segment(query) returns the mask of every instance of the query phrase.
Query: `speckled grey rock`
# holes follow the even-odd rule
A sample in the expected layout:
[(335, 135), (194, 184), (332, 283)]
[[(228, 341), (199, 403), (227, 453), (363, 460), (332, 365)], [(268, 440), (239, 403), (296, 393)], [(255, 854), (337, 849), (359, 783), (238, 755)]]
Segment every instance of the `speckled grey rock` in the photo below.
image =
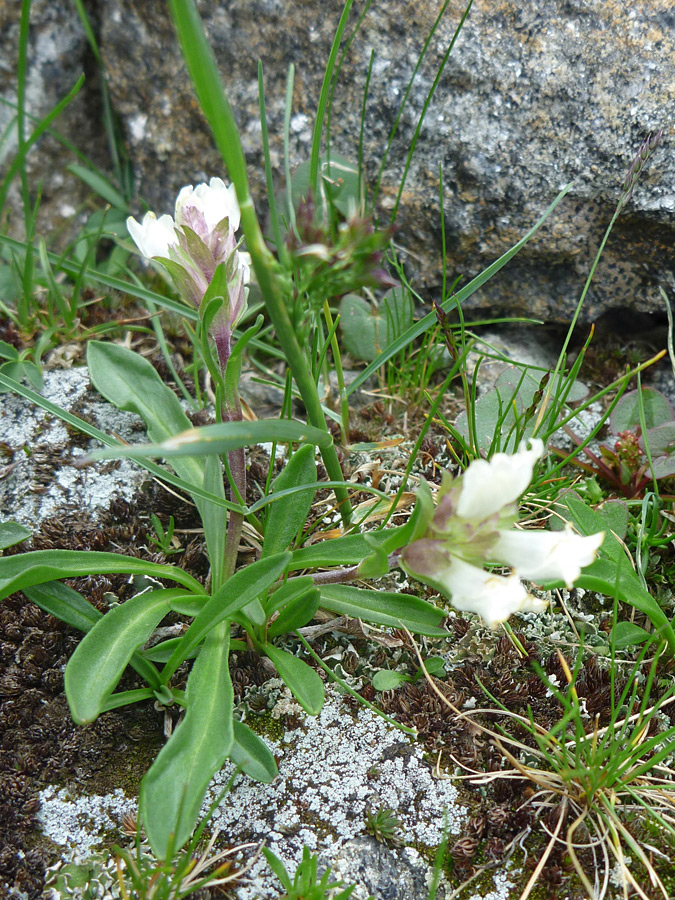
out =
[[(380, 900), (427, 900), (429, 892), (429, 865), (411, 848), (395, 852), (369, 836), (360, 836), (342, 846), (330, 869), (332, 873), (341, 877), (345, 884), (357, 881), (371, 896)], [(446, 890), (440, 885), (435, 900), (443, 900)]]
[[(20, 396), (0, 393), (0, 430), (3, 456), (0, 465), (0, 510), (2, 519), (12, 519), (30, 527), (36, 527), (45, 519), (60, 511), (90, 512), (93, 516), (109, 507), (111, 500), (118, 495), (131, 501), (149, 477), (144, 470), (129, 460), (98, 463), (90, 467), (78, 469), (74, 463), (87, 452), (82, 445), (87, 439), (77, 442), (75, 429)], [(114, 433), (130, 441), (140, 441), (144, 435), (143, 423), (137, 416), (118, 410), (103, 400), (95, 392), (90, 394), (88, 371), (84, 368), (46, 371), (42, 395), (52, 403), (84, 419), (107, 433)]]
[[(316, 718), (305, 715), (280, 680), (274, 678), (258, 689), (269, 696), (272, 720), (290, 713), (297, 717), (298, 727), (284, 732), (279, 739), (265, 738), (279, 763), (279, 776), (269, 786), (239, 776), (214, 813), (211, 826), (220, 829), (231, 846), (263, 842), (284, 864), (292, 877), (306, 847), (319, 856), (319, 873), (329, 866), (334, 877), (356, 887), (352, 900), (364, 900), (370, 895), (376, 900), (427, 900), (430, 864), (412, 845), (433, 849), (442, 842), (444, 828), (450, 836), (457, 834), (468, 811), (458, 803), (458, 791), (450, 780), (435, 778), (420, 746), (366, 709), (349, 710), (335, 690), (328, 687), (325, 706)], [(120, 796), (82, 798), (49, 787), (42, 792), (40, 820), (45, 833), (63, 848), (64, 861), (81, 860), (102, 840), (111, 818), (119, 822), (130, 804)], [(280, 886), (263, 857), (259, 855), (232, 894), (239, 900), (272, 900), (280, 895)], [(366, 810), (384, 804), (400, 819), (401, 848), (385, 847), (366, 833)], [(202, 812), (224, 789), (234, 771), (229, 761), (211, 784)], [(442, 886), (436, 900), (445, 896)]]
[[(639, 0), (629, 5), (612, 0), (552, 0), (485, 2), (477, 1), (454, 49), (421, 134), (402, 204), (398, 242), (411, 251), (410, 266), (418, 286), (438, 292), (440, 259), (438, 167), (444, 165), (446, 231), (450, 274), (471, 277), (505, 251), (536, 221), (563, 185), (575, 178), (575, 187), (550, 221), (510, 267), (472, 299), (475, 307), (535, 315), (549, 321), (569, 321), (595, 252), (618, 199), (624, 177), (644, 134), (669, 124), (675, 104), (675, 46), (671, 0)], [(179, 56), (163, 0), (114, 0), (101, 11), (101, 39), (116, 104), (126, 123), (141, 195), (158, 211), (168, 211), (179, 186), (221, 171)], [(293, 165), (307, 157), (324, 64), (343, 3), (329, 0), (319, 8), (309, 0), (237, 0), (215, 3), (198, 3), (239, 122), (254, 184), (263, 196), (256, 71), (258, 57), (264, 62), (273, 162), (279, 172), (285, 77), (290, 62), (297, 66), (290, 142)], [(332, 126), (333, 148), (355, 157), (362, 91), (371, 47), (375, 52), (365, 131), (365, 157), (373, 177), (419, 51), (437, 13), (439, 3), (385, 0), (374, 4), (342, 67)], [(609, 243), (583, 314), (590, 321), (608, 308), (661, 309), (655, 287), (672, 264), (675, 164), (665, 138)], [(413, 90), (392, 149), (382, 196), (385, 206), (392, 203), (421, 108), (465, 3), (452, 0)]]
[[(594, 254), (617, 202), (625, 174), (644, 135), (665, 125), (666, 135), (609, 242), (582, 315), (590, 321), (607, 309), (662, 310), (656, 289), (672, 266), (675, 160), (668, 146), (675, 102), (675, 23), (671, 0), (536, 0), (532, 2), (476, 0), (429, 110), (402, 199), (398, 243), (407, 248), (416, 286), (436, 295), (440, 281), (438, 166), (444, 167), (444, 207), (450, 276), (471, 277), (511, 246), (534, 223), (564, 184), (574, 179), (575, 186), (546, 226), (507, 269), (472, 298), (471, 305), (482, 310), (530, 314), (548, 321), (569, 321)], [(125, 127), (140, 194), (157, 211), (169, 211), (180, 186), (223, 171), (181, 61), (164, 0), (92, 0), (89, 6), (107, 67), (113, 100)], [(200, 0), (199, 5), (239, 122), (260, 211), (264, 214), (256, 65), (264, 59), (273, 166), (281, 173), (281, 139), (286, 73), (290, 62), (296, 65), (290, 147), (292, 165), (307, 158), (323, 70), (343, 0), (328, 0), (319, 6), (311, 0)], [(356, 156), (362, 91), (371, 49), (375, 52), (365, 129), (365, 160), (372, 180), (421, 47), (440, 6), (427, 0), (381, 0), (372, 7), (342, 66), (332, 122), (332, 147), (350, 156)], [(42, 112), (87, 60), (86, 44), (71, 5), (36, 0), (31, 62), (35, 70), (31, 112)], [(464, 6), (463, 0), (451, 0), (412, 92), (391, 152), (381, 197), (384, 207), (391, 206), (423, 103)], [(82, 96), (90, 110), (89, 120), (63, 121), (66, 132), (88, 150), (99, 107), (96, 80), (90, 80)], [(16, 41), (17, 2), (0, 5), (9, 47)], [(0, 93), (11, 94), (12, 53), (6, 54)], [(61, 177), (61, 158), (42, 168), (48, 180)]]
[[(27, 114), (26, 138), (37, 125), (73, 88), (84, 71), (87, 75), (84, 87), (53, 124), (53, 129), (65, 136), (99, 166), (106, 167), (108, 158), (106, 141), (101, 124), (99, 84), (81, 23), (71, 0), (34, 0), (31, 4), (25, 105)], [(36, 201), (38, 185), (42, 188), (37, 230), (47, 238), (50, 247), (54, 246), (54, 231), (67, 225), (92, 192), (81, 180), (66, 171), (67, 166), (77, 161), (72, 152), (54, 137), (46, 133), (28, 153), (27, 164), (32, 204)], [(0, 104), (0, 134), (6, 137), (0, 146), (0, 174), (4, 174), (15, 155), (17, 144), (16, 129), (9, 128), (16, 115), (18, 38), (22, 4), (16, 0), (0, 0), (0, 98), (6, 102)], [(10, 229), (15, 236), (22, 237), (24, 221), (17, 180), (14, 180), (3, 215), (8, 216)]]

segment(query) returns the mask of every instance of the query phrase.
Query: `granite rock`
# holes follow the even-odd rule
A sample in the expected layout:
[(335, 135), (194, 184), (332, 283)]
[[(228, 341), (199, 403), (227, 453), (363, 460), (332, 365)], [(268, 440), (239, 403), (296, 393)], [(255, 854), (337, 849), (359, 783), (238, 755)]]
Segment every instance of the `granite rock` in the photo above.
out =
[[(455, 46), (422, 130), (400, 209), (398, 242), (409, 251), (410, 270), (430, 295), (438, 295), (440, 280), (439, 165), (443, 165), (445, 190), (443, 199), (450, 274), (471, 278), (526, 233), (566, 182), (575, 181), (573, 189), (539, 234), (506, 270), (470, 301), (476, 309), (533, 315), (548, 321), (570, 320), (595, 252), (619, 198), (623, 179), (645, 134), (667, 125), (675, 103), (675, 45), (671, 0), (640, 0), (628, 6), (615, 0), (559, 0), (529, 3), (477, 1)], [(162, 0), (117, 0), (102, 11), (101, 36), (116, 104), (126, 122), (141, 195), (155, 208), (168, 211), (177, 188), (221, 169), (191, 90)], [(328, 0), (320, 10), (309, 0), (234, 0), (198, 4), (238, 119), (258, 198), (263, 196), (256, 66), (263, 59), (274, 164), (280, 169), (285, 78), (289, 63), (296, 67), (291, 137), (291, 164), (307, 159), (324, 65), (342, 6), (341, 0)], [(371, 48), (375, 53), (365, 130), (365, 157), (372, 180), (422, 44), (438, 12), (440, 3), (385, 0), (372, 7), (343, 64), (332, 123), (332, 147), (351, 157), (356, 157), (362, 92)], [(667, 149), (667, 133), (607, 246), (582, 315), (588, 320), (611, 308), (661, 309), (656, 286), (670, 270), (672, 256), (675, 162)], [(422, 105), (465, 4), (451, 0), (414, 86), (391, 151), (381, 197), (384, 208), (392, 204)]]
[[(81, 74), (85, 74), (85, 84), (52, 125), (52, 130), (69, 140), (97, 166), (105, 168), (108, 158), (106, 141), (101, 122), (100, 83), (82, 25), (71, 0), (34, 0), (31, 4), (25, 96), (26, 123), (25, 136), (29, 138), (34, 128), (73, 89)], [(81, 226), (91, 208), (86, 209), (92, 191), (80, 179), (66, 170), (67, 166), (78, 161), (70, 149), (51, 132), (42, 136), (29, 152), (26, 165), (33, 205), (40, 198), (37, 233), (45, 236), (50, 248), (58, 245), (56, 232), (71, 233), (73, 218)], [(4, 175), (16, 155), (17, 135), (15, 124), (17, 95), (17, 68), (21, 5), (15, 0), (0, 0), (0, 100), (0, 133), (5, 138), (0, 144), (0, 174)], [(18, 182), (16, 177), (10, 187), (7, 206), (1, 211), (12, 235), (24, 238), (24, 217)]]
[[(644, 136), (664, 126), (666, 133), (610, 239), (581, 316), (589, 322), (612, 310), (661, 311), (657, 284), (671, 284), (675, 161), (668, 149), (675, 98), (675, 20), (671, 0), (637, 0), (629, 5), (613, 0), (534, 0), (526, 6), (514, 0), (476, 0), (449, 60), (422, 128), (400, 207), (397, 242), (406, 249), (411, 277), (427, 296), (438, 296), (440, 282), (440, 238), (439, 165), (444, 170), (444, 209), (449, 275), (469, 279), (505, 251), (530, 228), (565, 184), (574, 180), (574, 187), (539, 233), (507, 268), (472, 297), (467, 309), (529, 315), (551, 322), (570, 321), (594, 255), (619, 198), (624, 177)], [(165, 1), (93, 0), (89, 5), (108, 72), (113, 102), (124, 124), (140, 197), (159, 212), (169, 211), (180, 186), (223, 172), (178, 51)], [(263, 59), (273, 166), (280, 181), (285, 80), (290, 63), (296, 66), (290, 146), (292, 166), (307, 158), (323, 70), (341, 10), (342, 0), (326, 0), (319, 9), (311, 0), (233, 0), (217, 2), (197, 2), (239, 123), (259, 209), (264, 216), (261, 140), (258, 112), (257, 61)], [(441, 5), (427, 0), (379, 0), (370, 10), (346, 54), (332, 116), (331, 147), (352, 158), (356, 157), (363, 89), (371, 49), (375, 52), (365, 125), (364, 157), (371, 185), (420, 50)], [(420, 114), (438, 66), (465, 6), (460, 0), (451, 0), (421, 67), (391, 149), (380, 196), (381, 212), (391, 209)], [(70, 50), (53, 58), (59, 74), (86, 55), (86, 45), (71, 20), (64, 34), (72, 34)], [(67, 19), (65, 5), (35, 2), (36, 10), (58, 8)]]

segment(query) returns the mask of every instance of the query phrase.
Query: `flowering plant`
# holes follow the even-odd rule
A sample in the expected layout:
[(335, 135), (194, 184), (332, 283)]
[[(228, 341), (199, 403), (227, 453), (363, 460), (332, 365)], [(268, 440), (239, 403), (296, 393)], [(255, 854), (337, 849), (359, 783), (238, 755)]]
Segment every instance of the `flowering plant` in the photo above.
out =
[[(462, 476), (455, 478), (445, 473), (436, 508), (422, 536), (408, 545), (401, 553), (400, 563), (406, 572), (448, 596), (458, 610), (478, 613), (490, 627), (499, 624), (518, 611), (542, 611), (547, 603), (530, 595), (520, 579), (542, 582), (562, 581), (570, 588), (581, 573), (582, 568), (592, 563), (604, 538), (603, 531), (586, 537), (575, 534), (569, 526), (563, 532), (531, 531), (514, 529), (517, 518), (517, 501), (532, 480), (534, 466), (544, 453), (543, 441), (534, 439), (513, 455), (498, 452), (488, 461), (480, 459), (473, 462)], [(487, 571), (482, 567), (487, 563), (511, 566), (512, 572), (506, 576)]]
[[(158, 260), (171, 276), (179, 293), (187, 302), (199, 307), (213, 282), (219, 266), (223, 265), (228, 297), (225, 312), (217, 317), (214, 332), (222, 366), (229, 356), (231, 345), (231, 332), (245, 311), (251, 264), (250, 255), (240, 250), (235, 234), (240, 225), (240, 212), (234, 185), (227, 186), (221, 178), (213, 177), (208, 184), (202, 182), (195, 189), (191, 184), (182, 188), (176, 200), (174, 218), (167, 214), (159, 217), (152, 211), (147, 212), (140, 223), (130, 216), (127, 220), (128, 231), (144, 258)], [(226, 349), (221, 354), (221, 345)]]

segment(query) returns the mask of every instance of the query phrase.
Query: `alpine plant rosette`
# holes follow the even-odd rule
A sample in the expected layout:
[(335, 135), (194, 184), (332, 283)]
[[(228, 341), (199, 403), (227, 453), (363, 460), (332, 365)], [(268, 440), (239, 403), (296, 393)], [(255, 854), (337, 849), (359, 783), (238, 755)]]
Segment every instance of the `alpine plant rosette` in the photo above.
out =
[[(529, 594), (521, 579), (541, 583), (561, 581), (570, 589), (584, 567), (592, 563), (604, 538), (602, 532), (587, 537), (576, 534), (569, 525), (561, 532), (516, 529), (518, 508), (517, 502), (532, 480), (534, 466), (544, 453), (542, 440), (532, 439), (514, 454), (497, 453), (489, 460), (476, 460), (457, 478), (444, 474), (435, 509), (423, 537), (412, 542), (401, 552), (400, 565), (413, 577), (431, 586), (450, 599), (454, 607), (461, 611), (477, 613), (490, 626), (496, 626), (518, 611), (543, 611), (548, 603)], [(511, 567), (509, 575), (496, 574), (483, 568), (487, 564)]]

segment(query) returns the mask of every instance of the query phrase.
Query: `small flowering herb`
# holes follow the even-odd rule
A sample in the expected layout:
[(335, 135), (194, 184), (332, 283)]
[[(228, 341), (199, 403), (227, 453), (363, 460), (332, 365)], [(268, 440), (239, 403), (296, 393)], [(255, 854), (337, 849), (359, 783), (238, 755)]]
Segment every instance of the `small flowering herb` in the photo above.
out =
[(246, 286), (250, 280), (250, 255), (239, 250), (235, 233), (240, 223), (240, 212), (233, 184), (227, 187), (221, 178), (212, 178), (208, 185), (203, 183), (194, 188), (190, 185), (181, 189), (175, 204), (175, 218), (165, 214), (159, 218), (152, 212), (146, 213), (141, 224), (131, 217), (126, 220), (129, 233), (144, 257), (158, 260), (170, 274), (182, 298), (191, 305), (199, 306), (213, 280), (217, 267), (221, 264), (225, 266), (229, 299), (229, 313), (224, 317), (228, 332), (236, 325), (246, 308)]
[[(543, 441), (531, 440), (529, 448), (522, 446), (516, 455), (497, 453), (488, 461), (476, 459), (458, 479), (445, 474), (436, 507), (425, 533), (402, 550), (400, 562), (405, 571), (448, 596), (454, 606), (461, 611), (478, 613), (489, 626), (496, 626), (518, 611), (543, 611), (547, 602), (531, 596), (520, 579), (542, 582), (562, 581), (570, 588), (579, 576), (583, 567), (592, 563), (604, 537), (602, 532), (585, 537), (575, 534), (569, 527), (562, 532), (516, 530), (517, 501), (532, 480), (534, 466), (544, 453)], [(488, 563), (510, 566), (513, 571), (505, 577), (482, 568)]]

